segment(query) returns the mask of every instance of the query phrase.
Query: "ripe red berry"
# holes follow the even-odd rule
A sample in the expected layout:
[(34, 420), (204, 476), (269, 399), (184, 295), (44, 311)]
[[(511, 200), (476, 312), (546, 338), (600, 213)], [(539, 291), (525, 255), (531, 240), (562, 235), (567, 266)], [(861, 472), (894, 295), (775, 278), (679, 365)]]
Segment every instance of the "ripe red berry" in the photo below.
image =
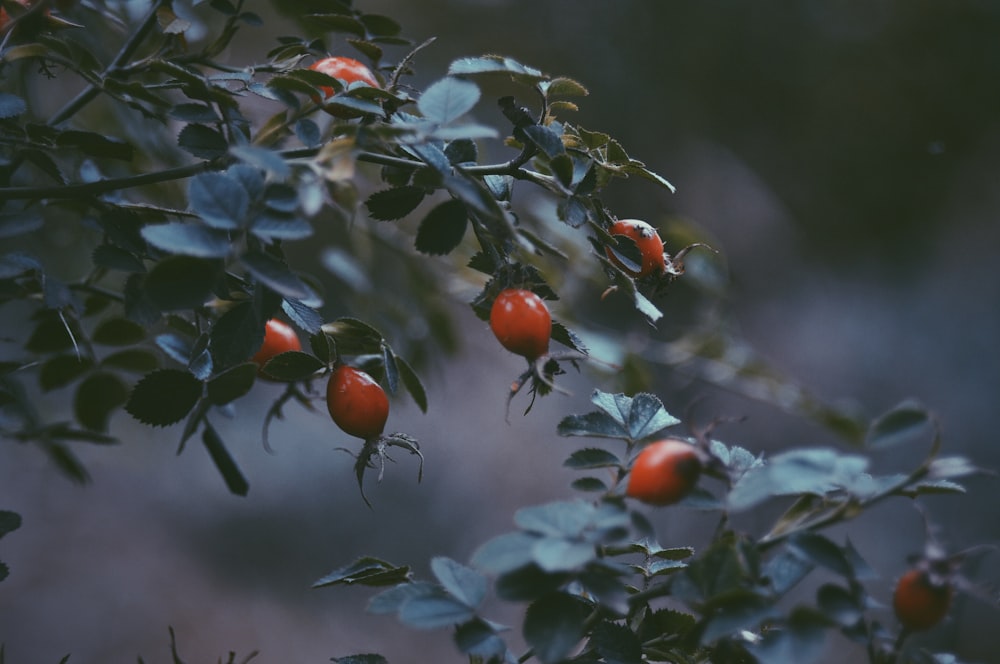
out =
[(946, 614), (950, 606), (953, 590), (951, 585), (945, 580), (936, 583), (926, 570), (912, 569), (902, 575), (896, 585), (893, 597), (893, 607), (900, 624), (907, 629), (917, 631), (927, 630), (940, 622)]
[(505, 289), (498, 294), (492, 306), (490, 316), (490, 326), (497, 339), (508, 350), (532, 361), (546, 354), (548, 350), (552, 327), (551, 314), (542, 299), (533, 292), (523, 289)]
[(265, 334), (263, 344), (251, 360), (259, 366), (259, 375), (264, 375), (262, 370), (265, 364), (274, 357), (282, 353), (292, 351), (301, 351), (302, 347), (299, 339), (293, 328), (287, 324), (277, 319), (270, 319), (265, 325)]
[[(358, 60), (352, 58), (336, 56), (324, 58), (313, 63), (309, 68), (320, 72), (342, 81), (346, 84), (362, 81), (372, 87), (380, 87), (379, 83), (370, 69)], [(320, 89), (323, 93), (325, 99), (334, 95), (335, 91), (330, 86), (321, 86)], [(318, 104), (320, 99), (314, 99)]]
[(367, 373), (342, 364), (333, 373), (328, 381), (326, 398), (329, 412), (334, 422), (347, 434), (368, 440), (379, 436), (384, 430), (389, 410), (388, 398), (380, 385)]
[(634, 277), (643, 277), (653, 274), (662, 274), (666, 269), (666, 262), (663, 242), (655, 228), (644, 221), (629, 219), (616, 221), (608, 231), (613, 235), (623, 235), (631, 239), (636, 245), (641, 255), (641, 265), (639, 271), (634, 271), (623, 265), (609, 248), (605, 248), (609, 260), (624, 271)]
[(678, 502), (694, 488), (700, 476), (702, 468), (702, 461), (693, 445), (678, 439), (665, 439), (647, 445), (638, 455), (632, 466), (625, 495), (653, 505), (664, 506)]

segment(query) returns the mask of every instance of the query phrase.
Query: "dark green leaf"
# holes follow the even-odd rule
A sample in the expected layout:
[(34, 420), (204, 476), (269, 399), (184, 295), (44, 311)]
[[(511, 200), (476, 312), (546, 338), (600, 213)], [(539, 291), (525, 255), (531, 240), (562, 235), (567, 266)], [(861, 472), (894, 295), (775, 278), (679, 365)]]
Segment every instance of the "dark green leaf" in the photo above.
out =
[(590, 637), (589, 645), (598, 652), (607, 664), (639, 664), (643, 661), (642, 654), (642, 644), (634, 632), (626, 626), (604, 621), (594, 627)]
[(733, 595), (725, 600), (710, 617), (701, 635), (701, 644), (708, 644), (718, 639), (728, 637), (744, 629), (755, 630), (763, 621), (776, 615), (777, 611), (765, 598), (747, 591)]
[(216, 431), (206, 420), (202, 436), (202, 440), (214, 464), (222, 476), (230, 492), (236, 495), (243, 496), (247, 495), (249, 486), (247, 481), (238, 467)]
[(207, 105), (194, 103), (183, 103), (175, 106), (170, 110), (169, 115), (174, 118), (183, 122), (188, 122), (213, 124), (221, 122), (221, 119), (214, 109)]
[(588, 611), (586, 605), (576, 597), (563, 593), (551, 593), (532, 603), (526, 611), (523, 627), (523, 634), (526, 641), (533, 650), (536, 657), (543, 663), (559, 662), (568, 655), (584, 636), (584, 624)]
[(152, 303), (162, 311), (170, 311), (199, 308), (212, 297), (215, 282), (221, 274), (222, 265), (217, 261), (185, 256), (170, 256), (160, 261), (143, 280), (144, 289)]
[(389, 664), (387, 659), (381, 655), (377, 654), (358, 654), (336, 658), (332, 658), (333, 664)]
[(112, 318), (102, 321), (95, 329), (91, 339), (96, 343), (114, 346), (125, 346), (137, 344), (146, 338), (146, 329), (142, 326), (125, 318)]
[(327, 365), (312, 355), (301, 352), (290, 351), (279, 354), (267, 362), (260, 370), (268, 376), (276, 380), (289, 382), (305, 380), (311, 378)]
[(83, 338), (78, 324), (71, 319), (64, 319), (53, 313), (47, 313), (36, 325), (25, 345), (26, 349), (35, 353), (50, 353), (74, 349), (76, 345), (75, 339)]
[[(565, 150), (560, 134), (555, 131), (550, 127), (541, 125), (534, 125), (523, 128), (524, 133), (539, 150), (551, 159), (559, 155), (564, 154)], [(567, 178), (566, 184), (569, 184), (570, 178)], [(570, 164), (570, 174), (573, 168)]]
[(22, 518), (18, 513), (7, 510), (0, 510), (0, 538), (19, 528), (22, 523)]
[(129, 389), (116, 375), (104, 372), (99, 372), (90, 375), (80, 383), (76, 390), (74, 402), (74, 411), (77, 421), (87, 428), (97, 431), (106, 431), (112, 411), (125, 403), (129, 397)]
[(582, 415), (571, 415), (564, 418), (557, 427), (558, 434), (562, 436), (589, 436), (628, 439), (628, 434), (623, 425), (614, 418), (606, 413), (600, 412), (592, 412)]
[(131, 252), (113, 245), (104, 244), (96, 247), (92, 254), (92, 258), (95, 266), (131, 273), (141, 273), (147, 271), (141, 259)]
[(250, 202), (247, 190), (240, 182), (223, 173), (203, 173), (192, 179), (188, 190), (191, 209), (203, 219), (208, 225), (219, 229), (230, 230), (239, 228), (245, 223)]
[(223, 157), (227, 154), (229, 146), (224, 136), (217, 130), (204, 125), (196, 124), (187, 124), (178, 136), (178, 146), (185, 151), (196, 157), (209, 160)]
[(860, 605), (857, 598), (845, 588), (834, 584), (824, 584), (817, 592), (817, 607), (828, 617), (844, 627), (849, 627), (856, 624), (863, 617), (864, 607)]
[(774, 496), (808, 494), (822, 495), (854, 482), (867, 469), (867, 459), (854, 455), (843, 455), (832, 449), (812, 448), (779, 453), (763, 464), (750, 469), (737, 481), (728, 497), (729, 508), (734, 511), (746, 510)]
[(15, 117), (22, 114), (27, 110), (27, 106), (24, 100), (20, 97), (4, 92), (0, 92), (0, 119), (5, 119)]
[(162, 369), (146, 375), (134, 388), (125, 407), (126, 411), (139, 421), (152, 426), (166, 426), (180, 421), (189, 413), (201, 397), (204, 384), (187, 371), (168, 369)]
[(438, 589), (438, 592), (430, 595), (422, 595), (410, 598), (401, 605), (398, 616), (401, 622), (416, 629), (434, 629), (453, 626), (466, 622), (474, 617), (473, 610), (461, 602), (446, 594)]
[(590, 492), (601, 493), (608, 490), (608, 486), (603, 480), (593, 477), (583, 477), (575, 480), (570, 484), (571, 488), (583, 492)]
[(532, 557), (535, 563), (543, 570), (547, 572), (555, 572), (570, 571), (580, 569), (597, 558), (597, 552), (592, 542), (574, 537), (566, 538), (565, 537), (539, 537), (532, 548)]
[(481, 603), (485, 596), (487, 588), (487, 580), (482, 574), (447, 557), (434, 557), (431, 562), (431, 569), (438, 581), (449, 594), (467, 606), (474, 609)]
[(291, 271), (285, 262), (265, 253), (257, 251), (249, 251), (240, 257), (242, 264), (253, 277), (276, 293), (284, 297), (302, 300), (309, 298), (312, 294), (311, 289), (295, 274)]
[(265, 239), (299, 240), (309, 237), (313, 234), (313, 227), (308, 221), (296, 215), (288, 215), (270, 214), (265, 213), (257, 216), (249, 230), (258, 237)]
[(257, 365), (252, 363), (246, 363), (234, 367), (225, 371), (209, 381), (207, 385), (207, 397), (215, 406), (224, 405), (247, 394), (252, 388), (257, 375)]
[(86, 357), (79, 357), (69, 354), (52, 356), (42, 364), (39, 374), (39, 382), (43, 391), (48, 391), (62, 387), (69, 384), (87, 372), (93, 365), (93, 361)]
[(64, 131), (58, 134), (56, 142), (57, 146), (77, 149), (88, 155), (104, 158), (108, 158), (129, 161), (133, 158), (134, 150), (131, 145), (120, 140), (92, 132), (74, 131)]
[(824, 567), (841, 576), (849, 577), (852, 573), (852, 567), (841, 548), (826, 537), (817, 533), (805, 532), (796, 534), (786, 544), (788, 550), (798, 555), (811, 563)]
[(497, 662), (507, 650), (506, 644), (497, 634), (496, 628), (485, 621), (477, 618), (458, 626), (454, 634), (455, 643), (461, 653), (486, 659), (496, 658)]
[(751, 645), (750, 650), (761, 664), (784, 664), (790, 662), (805, 664), (818, 660), (824, 653), (824, 639), (829, 622), (826, 617), (812, 609), (795, 608), (784, 628), (769, 629), (765, 633), (761, 642)]
[(531, 563), (533, 547), (538, 538), (536, 536), (521, 532), (511, 532), (496, 537), (481, 545), (475, 552), (472, 558), (472, 564), (481, 569), (491, 574), (497, 575), (513, 571)]
[(478, 159), (478, 149), (475, 141), (468, 139), (460, 139), (451, 141), (447, 144), (444, 151), (448, 159), (451, 164), (459, 164), (476, 163)]
[(813, 563), (794, 552), (787, 549), (783, 549), (766, 563), (764, 570), (764, 577), (769, 580), (771, 586), (776, 595), (780, 596), (784, 594), (796, 585), (810, 573), (816, 567)]
[(374, 557), (367, 556), (358, 559), (348, 565), (335, 569), (312, 584), (314, 588), (336, 585), (352, 585), (356, 584), (376, 587), (392, 585), (403, 583), (409, 580), (410, 568), (406, 566), (400, 567)]
[(281, 306), (282, 310), (294, 324), (305, 331), (310, 334), (316, 334), (320, 332), (322, 327), (323, 319), (320, 313), (313, 308), (294, 298), (283, 298)]
[(578, 469), (611, 468), (621, 467), (621, 461), (617, 455), (600, 448), (585, 448), (573, 452), (569, 458), (563, 464), (569, 468)]
[(199, 225), (177, 222), (147, 226), (142, 229), (142, 235), (145, 240), (157, 248), (170, 253), (203, 258), (225, 258), (232, 248), (228, 232)]
[(420, 223), (415, 242), (415, 246), (418, 251), (432, 255), (443, 255), (449, 253), (459, 246), (464, 236), (468, 223), (468, 215), (466, 206), (461, 200), (452, 199), (435, 206)]
[(397, 355), (396, 362), (400, 377), (404, 385), (416, 404), (422, 412), (426, 413), (428, 406), (427, 394), (419, 377), (409, 364)]
[(882, 448), (891, 446), (907, 440), (926, 426), (930, 420), (930, 415), (925, 407), (914, 401), (904, 401), (874, 421), (869, 430), (867, 437), (867, 444), (873, 448)]
[(401, 25), (393, 19), (384, 15), (372, 14), (365, 14), (360, 16), (360, 20), (367, 29), (373, 36), (384, 37), (390, 37), (399, 35), (402, 29)]
[(556, 501), (540, 505), (524, 507), (515, 512), (514, 521), (522, 529), (540, 534), (561, 537), (572, 537), (581, 536), (584, 530), (590, 526), (596, 509), (592, 504), (581, 500), (572, 501)]
[(220, 317), (211, 330), (209, 345), (212, 357), (217, 368), (227, 368), (243, 363), (252, 357), (262, 346), (264, 339), (264, 323), (251, 302), (243, 302), (236, 305)]
[(524, 65), (509, 57), (488, 55), (486, 56), (461, 58), (452, 62), (448, 70), (448, 75), (470, 75), (494, 73), (502, 73), (509, 74), (521, 82), (531, 84), (548, 78), (538, 70)]
[(323, 330), (334, 339), (339, 353), (343, 355), (381, 354), (384, 337), (379, 331), (366, 323), (357, 319), (344, 317), (324, 325)]

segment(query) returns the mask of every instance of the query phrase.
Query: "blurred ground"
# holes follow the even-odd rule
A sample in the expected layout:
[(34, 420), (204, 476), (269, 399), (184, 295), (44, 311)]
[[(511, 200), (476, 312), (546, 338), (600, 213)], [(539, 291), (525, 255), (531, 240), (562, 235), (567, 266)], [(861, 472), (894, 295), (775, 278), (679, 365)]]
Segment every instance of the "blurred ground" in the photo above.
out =
[[(992, 418), (1000, 388), (1000, 281), (994, 269), (1000, 245), (998, 96), (1000, 5), (987, 2), (775, 2), (751, 7), (729, 0), (692, 3), (618, 0), (615, 4), (565, 1), (359, 2), (360, 6), (398, 18), (413, 38), (439, 37), (417, 63), (420, 83), (435, 79), (456, 57), (496, 52), (585, 82), (592, 95), (581, 101), (580, 124), (616, 135), (631, 153), (678, 185), (674, 197), (635, 181), (613, 187), (607, 200), (613, 211), (659, 223), (677, 215), (696, 221), (717, 238), (733, 274), (733, 320), (755, 347), (779, 369), (826, 398), (856, 400), (871, 416), (910, 396), (929, 404), (944, 422), (947, 450), (1000, 468)], [(528, 417), (503, 418), (503, 394), (522, 361), (498, 352), (486, 326), (460, 308), (466, 346), (455, 362), (427, 377), (432, 409), (425, 417), (405, 401), (394, 405), (389, 424), (423, 440), (427, 455), (425, 482), (417, 486), (415, 460), (399, 455), (381, 487), (368, 486), (376, 509), (363, 508), (339, 437), (322, 414), (290, 412), (272, 431), (275, 455), (266, 455), (259, 442), (259, 417), (269, 398), (266, 386), (220, 427), (252, 485), (247, 499), (231, 498), (197, 442), (176, 456), (177, 430), (150, 433), (120, 413), (113, 423), (124, 445), (84, 452), (94, 483), (72, 487), (32, 449), (8, 445), (0, 469), (0, 507), (22, 513), (24, 527), (0, 541), (0, 556), (12, 569), (0, 588), (0, 636), (10, 663), (99, 662), (169, 662), (167, 626), (175, 627), (181, 656), (193, 663), (260, 649), (259, 662), (307, 662), (376, 649), (394, 662), (458, 661), (446, 634), (412, 632), (389, 618), (361, 614), (367, 590), (308, 589), (312, 581), (364, 552), (426, 572), (430, 556), (444, 553), (464, 562), (478, 544), (507, 528), (516, 507), (566, 496), (571, 475), (558, 468), (573, 442), (555, 436), (555, 425), (566, 413), (587, 411), (592, 377), (566, 377), (576, 396), (544, 398)], [(836, 442), (824, 430), (782, 411), (704, 386), (699, 414), (749, 417), (720, 431), (719, 438), (754, 449)], [(850, 538), (883, 578), (871, 587), (879, 600), (923, 536), (918, 517), (907, 505), (895, 502), (851, 525)], [(976, 479), (969, 496), (926, 501), (947, 542), (956, 548), (1000, 538), (1000, 524), (991, 508), (996, 480)], [(933, 646), (956, 651), (964, 661), (999, 662), (991, 629), (1000, 617), (973, 602), (959, 602), (949, 622), (925, 637)], [(711, 527), (700, 514), (674, 510), (656, 517), (665, 542), (690, 544)], [(829, 662), (860, 661), (845, 644), (831, 642)], [(903, 448), (877, 461), (891, 466), (917, 454)], [(498, 620), (514, 619), (509, 607), (496, 606)], [(661, 393), (671, 411), (687, 403)], [(997, 579), (995, 556), (981, 579)]]

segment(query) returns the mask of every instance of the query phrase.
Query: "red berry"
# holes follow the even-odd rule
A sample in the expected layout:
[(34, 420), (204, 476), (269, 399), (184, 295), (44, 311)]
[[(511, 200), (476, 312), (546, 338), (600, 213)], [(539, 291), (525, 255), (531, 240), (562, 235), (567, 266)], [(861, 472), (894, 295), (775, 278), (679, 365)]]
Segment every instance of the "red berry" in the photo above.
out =
[(332, 373), (327, 386), (327, 403), (329, 412), (334, 422), (347, 434), (368, 440), (379, 436), (384, 430), (389, 410), (388, 398), (380, 385), (367, 373), (342, 364)]
[[(358, 60), (350, 57), (328, 57), (315, 62), (308, 68), (320, 72), (342, 81), (346, 84), (362, 81), (372, 87), (381, 87), (370, 69)], [(323, 93), (325, 99), (333, 96), (335, 92), (332, 87), (321, 85), (320, 89)], [(314, 99), (318, 104), (320, 99)]]
[(631, 239), (636, 245), (641, 255), (641, 266), (639, 271), (634, 271), (624, 266), (610, 248), (606, 248), (607, 256), (614, 264), (633, 277), (643, 277), (653, 274), (662, 274), (666, 268), (663, 242), (655, 228), (643, 221), (630, 219), (616, 221), (609, 230), (612, 235), (623, 235)]
[(666, 439), (647, 445), (639, 454), (633, 464), (630, 472), (626, 495), (647, 503), (660, 506), (670, 505), (679, 501), (693, 489), (701, 474), (702, 462), (694, 446), (678, 439)]
[(262, 346), (251, 359), (258, 365), (260, 375), (264, 375), (262, 370), (265, 364), (274, 357), (282, 353), (292, 351), (302, 351), (301, 343), (293, 328), (287, 324), (277, 319), (270, 319), (265, 325), (265, 334)]
[(551, 314), (542, 299), (533, 292), (523, 289), (505, 289), (499, 293), (492, 306), (490, 316), (490, 326), (497, 339), (507, 350), (531, 360), (535, 360), (548, 352), (552, 326)]
[(894, 611), (901, 625), (907, 629), (917, 631), (927, 630), (940, 622), (946, 614), (949, 608), (953, 591), (951, 585), (945, 580), (936, 583), (924, 569), (910, 569), (899, 579), (894, 590), (893, 601)]

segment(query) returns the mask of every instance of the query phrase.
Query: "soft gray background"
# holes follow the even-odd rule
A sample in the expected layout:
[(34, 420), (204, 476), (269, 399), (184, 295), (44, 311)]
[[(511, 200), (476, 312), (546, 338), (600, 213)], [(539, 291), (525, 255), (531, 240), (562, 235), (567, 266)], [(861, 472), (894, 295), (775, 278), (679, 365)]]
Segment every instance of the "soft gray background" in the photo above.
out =
[[(497, 52), (586, 83), (592, 95), (580, 101), (579, 124), (611, 133), (636, 157), (678, 185), (672, 196), (643, 181), (612, 187), (606, 201), (616, 213), (660, 222), (676, 215), (692, 220), (716, 238), (733, 273), (733, 320), (770, 363), (827, 399), (853, 399), (872, 415), (909, 396), (931, 405), (944, 422), (947, 449), (990, 467), (1000, 466), (992, 421), (1000, 388), (1000, 281), (997, 277), (1000, 71), (1000, 3), (969, 0), (836, 2), (640, 1), (360, 2), (356, 4), (398, 18), (412, 38), (439, 37), (418, 59), (418, 83), (434, 81), (456, 57)], [(13, 571), (0, 588), (0, 635), (9, 662), (101, 662), (169, 662), (167, 626), (176, 628), (181, 656), (191, 663), (260, 650), (259, 662), (319, 662), (355, 652), (380, 651), (394, 662), (459, 661), (445, 632), (419, 633), (361, 612), (368, 590), (309, 590), (312, 581), (363, 552), (413, 566), (424, 576), (432, 554), (466, 560), (478, 544), (510, 526), (510, 514), (519, 506), (567, 496), (572, 475), (558, 467), (576, 442), (556, 437), (555, 425), (565, 414), (588, 410), (587, 395), (600, 376), (565, 377), (575, 396), (544, 398), (529, 416), (503, 421), (502, 394), (522, 360), (499, 352), (486, 326), (459, 304), (454, 307), (466, 342), (455, 361), (426, 375), (432, 408), (425, 417), (405, 401), (394, 404), (389, 426), (418, 436), (428, 452), (425, 483), (416, 486), (414, 460), (399, 455), (382, 487), (369, 487), (376, 509), (365, 510), (356, 492), (349, 457), (333, 448), (349, 443), (324, 416), (292, 408), (272, 429), (274, 456), (259, 445), (259, 415), (278, 388), (263, 385), (230, 422), (216, 420), (252, 485), (248, 498), (231, 497), (198, 444), (176, 457), (177, 430), (150, 433), (120, 413), (113, 424), (125, 445), (83, 452), (94, 482), (83, 488), (67, 484), (34, 449), (6, 444), (0, 468), (0, 507), (21, 512), (25, 526), (0, 542), (0, 556)], [(824, 430), (783, 412), (702, 386), (688, 387), (683, 397), (660, 393), (671, 410), (684, 408), (695, 393), (709, 397), (697, 407), (700, 417), (749, 415), (746, 422), (719, 430), (719, 437), (755, 450), (836, 442)], [(882, 577), (870, 587), (874, 597), (887, 602), (889, 584), (923, 540), (917, 513), (901, 502), (885, 505), (851, 526), (851, 539)], [(975, 479), (970, 496), (927, 501), (947, 543), (955, 548), (1000, 537), (993, 479)], [(995, 661), (996, 611), (960, 599), (948, 622), (924, 639), (972, 661)], [(705, 516), (676, 509), (654, 515), (666, 543), (703, 542)], [(267, 30), (248, 30), (231, 57), (241, 63), (272, 43)], [(831, 638), (829, 662), (860, 661), (864, 655)], [(877, 460), (889, 467), (909, 461), (920, 452), (901, 450)], [(997, 580), (997, 556), (972, 575), (983, 583)], [(495, 606), (495, 617), (515, 623), (518, 607)], [(290, 34), (293, 26), (272, 18), (275, 34)]]

